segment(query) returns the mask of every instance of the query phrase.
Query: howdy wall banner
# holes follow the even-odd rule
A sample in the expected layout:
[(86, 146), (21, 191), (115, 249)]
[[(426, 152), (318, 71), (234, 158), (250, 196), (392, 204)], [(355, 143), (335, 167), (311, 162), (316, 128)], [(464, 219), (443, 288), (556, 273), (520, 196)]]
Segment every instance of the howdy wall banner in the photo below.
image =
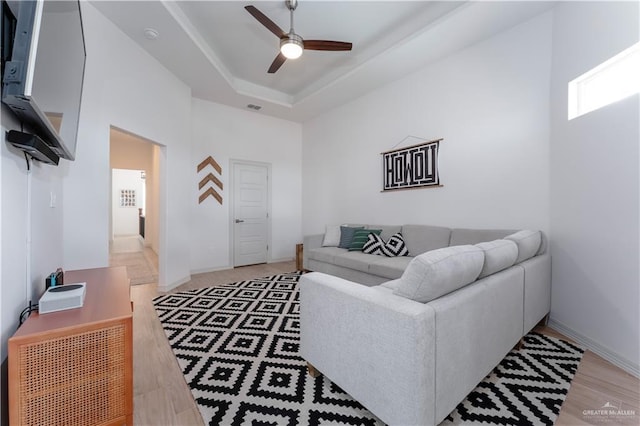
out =
[(442, 139), (439, 139), (411, 146), (382, 153), (383, 161), (383, 191), (423, 187), (428, 186), (440, 186), (438, 167), (438, 158), (439, 144)]

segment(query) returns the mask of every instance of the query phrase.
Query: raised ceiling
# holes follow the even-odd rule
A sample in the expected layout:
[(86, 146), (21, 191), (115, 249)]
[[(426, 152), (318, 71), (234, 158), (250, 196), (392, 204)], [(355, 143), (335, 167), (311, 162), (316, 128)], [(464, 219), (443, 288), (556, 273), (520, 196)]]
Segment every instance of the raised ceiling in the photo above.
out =
[[(438, 1), (310, 1), (300, 0), (295, 13), (295, 31), (304, 38), (346, 41), (354, 43), (352, 52), (305, 51), (301, 58), (287, 61), (276, 74), (268, 74), (267, 69), (278, 52), (279, 40), (244, 9), (246, 5), (254, 5), (285, 31), (289, 31), (289, 13), (284, 1), (93, 1), (93, 5), (125, 33), (191, 88), (194, 97), (242, 108), (249, 104), (261, 105), (260, 113), (302, 122), (389, 82), (402, 77), (454, 52), (522, 22), (551, 8), (555, 2), (532, 2), (482, 1), (478, 2)], [(145, 37), (145, 28), (155, 29), (159, 36), (153, 41)]]

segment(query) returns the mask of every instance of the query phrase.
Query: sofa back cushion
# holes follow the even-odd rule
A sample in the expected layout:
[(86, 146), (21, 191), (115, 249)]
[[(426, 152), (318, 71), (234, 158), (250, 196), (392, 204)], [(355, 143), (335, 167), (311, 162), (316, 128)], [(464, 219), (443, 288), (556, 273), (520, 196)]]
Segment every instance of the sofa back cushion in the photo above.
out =
[(417, 256), (423, 253), (448, 246), (449, 244), (451, 230), (449, 228), (425, 225), (402, 225), (402, 235), (409, 252), (409, 256)]
[(484, 261), (484, 253), (482, 249), (471, 245), (465, 245), (444, 248), (433, 250), (415, 257), (409, 264), (401, 277), (394, 294), (420, 302), (425, 303), (458, 289), (476, 280), (483, 267)]
[(514, 264), (518, 255), (518, 248), (515, 241), (501, 239), (477, 244), (476, 246), (484, 251), (484, 265), (478, 279), (482, 278), (508, 268)]
[(512, 240), (517, 244), (518, 250), (518, 256), (515, 263), (519, 263), (536, 255), (540, 248), (542, 239), (540, 231), (527, 230), (523, 230), (507, 236), (503, 239)]
[(488, 229), (477, 229), (455, 228), (451, 230), (451, 236), (449, 246), (472, 244), (477, 244), (482, 242), (486, 242), (504, 238), (506, 236), (512, 234), (518, 230)]
[(381, 229), (380, 237), (385, 241), (387, 241), (394, 235), (401, 232), (402, 228), (400, 225), (368, 225), (364, 228), (369, 229)]

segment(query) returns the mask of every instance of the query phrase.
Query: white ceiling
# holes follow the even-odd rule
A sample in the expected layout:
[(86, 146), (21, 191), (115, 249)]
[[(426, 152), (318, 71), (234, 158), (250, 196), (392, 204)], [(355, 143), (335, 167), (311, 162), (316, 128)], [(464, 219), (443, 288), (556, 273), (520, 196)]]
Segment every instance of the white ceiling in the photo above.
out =
[[(287, 61), (274, 75), (266, 72), (278, 52), (279, 40), (244, 9), (246, 5), (254, 5), (287, 33), (289, 29), (289, 13), (284, 1), (91, 1), (93, 5), (125, 33), (191, 88), (194, 97), (243, 108), (249, 103), (263, 106), (259, 113), (301, 122), (361, 95), (379, 86), (402, 77), (454, 52), (522, 22), (553, 7), (554, 2), (528, 1), (353, 1), (301, 0), (295, 12), (295, 31), (304, 38), (353, 42), (353, 51), (346, 52), (305, 51), (300, 59)], [(160, 33), (156, 40), (147, 40), (143, 31), (151, 27)]]

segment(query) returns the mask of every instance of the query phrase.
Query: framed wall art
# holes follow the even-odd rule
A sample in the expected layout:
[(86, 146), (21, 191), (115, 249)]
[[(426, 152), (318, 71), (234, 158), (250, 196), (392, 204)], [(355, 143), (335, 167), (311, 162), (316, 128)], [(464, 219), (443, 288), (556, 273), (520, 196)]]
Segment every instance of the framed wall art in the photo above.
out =
[(395, 190), (437, 186), (441, 186), (438, 170), (438, 160), (439, 144), (443, 139), (438, 139), (382, 153), (383, 173), (383, 192)]
[(135, 207), (137, 206), (136, 197), (136, 190), (130, 189), (121, 189), (120, 192), (120, 207)]

